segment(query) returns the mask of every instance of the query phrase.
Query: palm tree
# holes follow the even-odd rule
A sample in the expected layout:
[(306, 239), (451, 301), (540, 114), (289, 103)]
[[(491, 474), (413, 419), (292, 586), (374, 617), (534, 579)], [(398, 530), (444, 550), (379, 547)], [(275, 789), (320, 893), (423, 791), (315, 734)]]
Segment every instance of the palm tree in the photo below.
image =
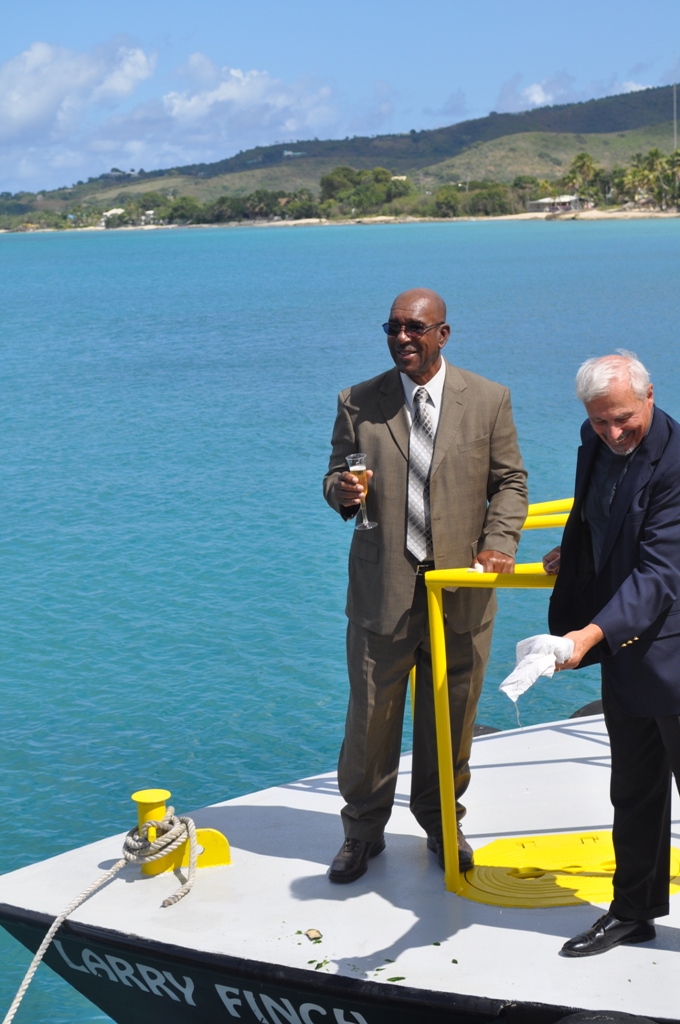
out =
[(648, 187), (657, 205), (662, 209), (666, 209), (669, 195), (672, 191), (672, 177), (667, 158), (659, 148), (653, 148), (648, 153), (643, 164), (648, 176)]
[(649, 196), (649, 177), (647, 172), (644, 168), (636, 166), (631, 166), (627, 171), (624, 177), (623, 182), (622, 195), (632, 202), (639, 202)]
[(583, 151), (576, 154), (569, 170), (562, 180), (564, 185), (575, 189), (579, 195), (592, 197), (594, 190), (595, 180), (601, 175), (602, 171), (589, 153)]
[(584, 151), (577, 154), (573, 159), (571, 169), (574, 173), (579, 183), (586, 187), (592, 180), (595, 176), (598, 169), (591, 155)]
[(680, 197), (680, 149), (676, 149), (667, 159), (671, 181), (671, 195), (673, 204), (678, 208)]

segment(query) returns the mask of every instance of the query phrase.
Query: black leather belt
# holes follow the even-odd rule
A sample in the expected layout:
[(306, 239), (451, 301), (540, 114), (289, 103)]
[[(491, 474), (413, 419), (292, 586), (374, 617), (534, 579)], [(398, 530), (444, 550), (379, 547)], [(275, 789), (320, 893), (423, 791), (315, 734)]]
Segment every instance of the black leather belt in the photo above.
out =
[(429, 562), (421, 563), (416, 566), (416, 577), (424, 576), (425, 573), (431, 571), (435, 569), (435, 564), (433, 560)]

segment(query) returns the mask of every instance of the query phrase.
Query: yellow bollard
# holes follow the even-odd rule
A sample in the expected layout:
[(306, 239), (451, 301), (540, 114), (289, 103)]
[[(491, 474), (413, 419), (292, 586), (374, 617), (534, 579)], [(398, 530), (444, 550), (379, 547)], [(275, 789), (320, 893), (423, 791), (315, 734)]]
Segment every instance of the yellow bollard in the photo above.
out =
[[(171, 796), (171, 792), (164, 789), (148, 789), (138, 791), (132, 794), (131, 799), (137, 803), (138, 819), (138, 827), (140, 831), (143, 825), (150, 820), (162, 820), (166, 813), (166, 802)], [(148, 838), (151, 843), (156, 839), (156, 830), (152, 827), (149, 831)]]
[[(171, 796), (171, 792), (164, 789), (148, 789), (137, 791), (130, 798), (137, 804), (138, 820), (138, 828), (141, 834), (142, 826), (149, 820), (161, 821), (165, 817), (166, 811), (166, 802)], [(155, 864), (142, 864), (142, 873), (147, 874), (155, 873), (154, 868)], [(154, 842), (157, 836), (155, 826), (148, 829), (147, 837), (150, 842)]]
[[(231, 861), (229, 843), (225, 836), (218, 831), (211, 828), (198, 828), (195, 833), (200, 852), (197, 859), (197, 868), (229, 865)], [(138, 791), (132, 794), (131, 799), (137, 804), (138, 816), (138, 827), (140, 831), (143, 825), (150, 820), (162, 821), (166, 813), (166, 802), (171, 796), (170, 791), (163, 789), (148, 789)], [(169, 871), (173, 871), (189, 865), (189, 844), (188, 840), (175, 851), (155, 861), (142, 864), (142, 873), (146, 875), (155, 875)], [(151, 843), (157, 838), (156, 828), (150, 827), (147, 836)]]

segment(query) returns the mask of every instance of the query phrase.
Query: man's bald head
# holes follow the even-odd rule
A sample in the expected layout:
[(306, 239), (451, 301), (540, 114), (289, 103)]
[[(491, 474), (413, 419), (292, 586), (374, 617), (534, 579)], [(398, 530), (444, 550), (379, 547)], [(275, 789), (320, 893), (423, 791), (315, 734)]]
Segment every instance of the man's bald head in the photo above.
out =
[(442, 322), (446, 321), (447, 310), (445, 301), (441, 296), (432, 289), (422, 287), (407, 290), (399, 294), (395, 299), (392, 305), (392, 310), (399, 308), (411, 308), (414, 304), (419, 306), (425, 303), (434, 316), (435, 322), (441, 321)]
[(403, 292), (395, 299), (392, 305), (387, 329), (389, 350), (397, 368), (421, 386), (426, 384), (438, 372), (442, 365), (441, 350), (449, 339), (450, 327), (446, 322), (446, 305), (442, 297), (429, 288), (414, 288)]

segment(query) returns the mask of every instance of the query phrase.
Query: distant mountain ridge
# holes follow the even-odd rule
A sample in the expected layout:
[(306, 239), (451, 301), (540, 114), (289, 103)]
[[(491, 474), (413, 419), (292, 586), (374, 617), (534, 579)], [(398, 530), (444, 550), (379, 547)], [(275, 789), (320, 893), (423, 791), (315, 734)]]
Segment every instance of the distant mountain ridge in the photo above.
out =
[(543, 107), (519, 113), (495, 113), (447, 127), (398, 134), (348, 138), (343, 140), (302, 140), (290, 143), (256, 147), (226, 159), (211, 163), (198, 163), (152, 172), (148, 176), (170, 173), (204, 178), (262, 168), (290, 161), (319, 161), (350, 165), (358, 169), (382, 165), (400, 173), (425, 167), (454, 157), (474, 145), (510, 135), (535, 131), (586, 134), (618, 132), (670, 122), (673, 116), (672, 86), (662, 86), (583, 102)]

